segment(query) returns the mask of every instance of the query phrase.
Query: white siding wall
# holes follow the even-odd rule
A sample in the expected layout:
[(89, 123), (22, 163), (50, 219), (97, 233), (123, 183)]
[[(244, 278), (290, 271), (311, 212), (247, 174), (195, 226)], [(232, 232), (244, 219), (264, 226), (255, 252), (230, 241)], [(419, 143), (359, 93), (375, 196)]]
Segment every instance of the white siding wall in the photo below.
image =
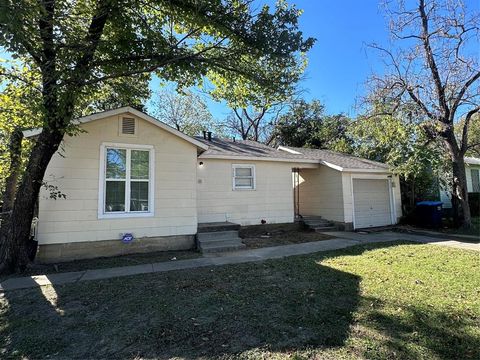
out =
[(323, 166), (316, 169), (301, 169), (300, 174), (300, 194), (299, 198), (301, 215), (319, 215), (326, 219), (334, 221), (344, 222), (343, 186), (342, 181), (342, 173), (333, 169)]
[[(66, 137), (61, 155), (57, 153), (52, 159), (46, 172), (45, 179), (49, 184), (58, 186), (59, 190), (66, 195), (66, 199), (51, 200), (48, 193), (43, 189), (40, 195), (38, 241), (42, 244), (119, 239), (121, 233), (132, 232), (136, 238), (143, 237), (196, 234), (197, 224), (196, 199), (196, 147), (189, 143), (141, 119), (137, 119), (138, 131), (136, 137), (123, 137), (118, 135), (119, 115), (110, 118), (98, 120), (82, 125), (87, 132), (74, 137)], [(154, 217), (113, 219), (98, 219), (98, 199), (100, 152), (100, 145), (104, 142), (153, 145), (155, 150), (155, 210)]]
[[(228, 221), (245, 225), (251, 225), (260, 224), (262, 219), (270, 223), (283, 223), (294, 222), (293, 186), (291, 173), (296, 164), (265, 161), (243, 161), (212, 159), (198, 159), (205, 164), (198, 168), (198, 182), (197, 186), (198, 196), (198, 214), (199, 222), (205, 222)], [(255, 165), (256, 181), (256, 190), (232, 190), (232, 164), (250, 164)]]

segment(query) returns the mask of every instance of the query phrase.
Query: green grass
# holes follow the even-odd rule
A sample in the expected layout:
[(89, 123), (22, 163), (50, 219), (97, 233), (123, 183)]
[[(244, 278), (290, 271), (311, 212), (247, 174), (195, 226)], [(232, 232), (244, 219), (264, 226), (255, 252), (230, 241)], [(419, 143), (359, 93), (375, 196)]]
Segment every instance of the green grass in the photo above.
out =
[(61, 286), (8, 292), (0, 300), (0, 358), (124, 358), (128, 359), (159, 358), (240, 358), (305, 359), (309, 358), (344, 359), (364, 358), (375, 359), (478, 359), (480, 355), (480, 262), (478, 253), (445, 247), (404, 243), (385, 243), (255, 263), (179, 271), (72, 284)]

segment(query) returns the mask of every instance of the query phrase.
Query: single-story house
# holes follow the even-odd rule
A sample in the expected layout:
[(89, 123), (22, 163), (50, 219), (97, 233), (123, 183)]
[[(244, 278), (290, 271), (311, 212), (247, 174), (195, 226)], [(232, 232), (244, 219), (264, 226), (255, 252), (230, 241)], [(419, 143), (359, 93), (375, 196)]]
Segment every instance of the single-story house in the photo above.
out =
[[(480, 193), (480, 158), (466, 157), (465, 156), (464, 160), (466, 167), (465, 171), (467, 183), (467, 189), (468, 193)], [(440, 199), (443, 203), (443, 208), (448, 209), (452, 208), (451, 196), (451, 192), (446, 189), (440, 188)]]
[[(83, 131), (75, 136), (66, 136), (60, 150), (51, 160), (43, 180), (56, 187), (65, 195), (65, 199), (51, 199), (48, 190), (42, 189), (39, 200), (37, 238), (39, 245), (38, 257), (43, 261), (53, 261), (161, 250), (187, 249), (194, 247), (198, 224), (225, 221), (246, 225), (265, 223), (292, 223), (298, 216), (317, 215), (336, 223), (348, 230), (369, 227), (395, 224), (401, 215), (401, 199), (398, 179), (384, 164), (330, 151), (284, 147), (272, 148), (253, 141), (240, 141), (203, 137), (190, 137), (152, 117), (130, 107), (124, 107), (91, 115), (76, 120)], [(28, 138), (40, 134), (41, 128), (25, 132)], [(136, 239), (127, 245), (123, 242), (131, 239), (124, 234), (130, 234)]]

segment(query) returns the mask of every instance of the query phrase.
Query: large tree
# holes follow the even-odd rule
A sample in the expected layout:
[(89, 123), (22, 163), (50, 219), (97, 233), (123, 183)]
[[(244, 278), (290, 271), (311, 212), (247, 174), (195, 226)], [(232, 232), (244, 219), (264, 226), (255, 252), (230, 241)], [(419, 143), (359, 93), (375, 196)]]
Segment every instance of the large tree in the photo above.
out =
[(234, 108), (232, 111), (222, 123), (227, 133), (235, 137), (238, 135), (242, 140), (251, 140), (261, 142), (267, 145), (274, 145), (276, 139), (275, 132), (278, 122), (283, 111), (288, 106), (286, 102), (278, 102), (280, 103), (266, 105), (259, 108), (252, 106), (241, 108)]
[(155, 96), (152, 108), (152, 112), (155, 117), (180, 131), (188, 135), (193, 136), (199, 135), (204, 131), (211, 131), (220, 136), (222, 132), (221, 126), (216, 122), (208, 108), (206, 103), (201, 96), (189, 90), (178, 92), (174, 89), (169, 87), (159, 91)]
[[(393, 45), (387, 48), (377, 45), (372, 45), (383, 53), (390, 71), (385, 76), (374, 76), (371, 80), (373, 98), (384, 99), (386, 103), (392, 105), (387, 113), (397, 116), (407, 116), (413, 112), (420, 123), (425, 134), (429, 139), (440, 141), (444, 146), (451, 162), (452, 174), (452, 193), (457, 222), (465, 227), (471, 226), (471, 221), (466, 182), (464, 156), (470, 150), (469, 133), (471, 121), (474, 115), (480, 112), (480, 70), (478, 54), (478, 44), (480, 33), (480, 15), (468, 8), (459, 0), (417, 0), (415, 7), (409, 8), (411, 2), (397, 1), (388, 2), (386, 7), (390, 22)], [(464, 121), (458, 138), (455, 134), (455, 125), (462, 117)]]
[(327, 115), (324, 110), (324, 106), (320, 101), (316, 100), (309, 102), (302, 100), (297, 100), (291, 103), (287, 112), (281, 115), (275, 129), (275, 134), (276, 140), (280, 145), (326, 149), (348, 153), (352, 152), (352, 140), (348, 134), (348, 129), (351, 123), (350, 119), (341, 114), (335, 115)]
[(22, 57), (33, 63), (41, 82), (42, 105), (40, 122), (43, 128), (32, 150), (8, 220), (3, 222), (0, 231), (0, 271), (21, 270), (28, 264), (27, 245), (34, 208), (48, 163), (59, 147), (65, 134), (69, 132), (83, 92), (104, 81), (155, 72), (161, 79), (177, 81), (181, 86), (196, 85), (205, 75), (215, 79), (213, 83), (226, 86), (229, 80), (240, 76), (246, 82), (273, 89), (281, 85), (281, 79), (268, 79), (262, 76), (265, 67), (294, 62), (313, 45), (313, 39), (304, 39), (298, 28), (298, 11), (280, 0), (274, 11), (265, 6), (253, 12), (250, 0), (84, 0), (74, 2), (66, 0), (0, 0), (0, 45), (15, 57)]
[[(421, 126), (413, 120), (413, 116), (395, 116), (384, 114), (375, 116), (359, 116), (349, 127), (348, 132), (353, 141), (354, 155), (389, 164), (390, 170), (399, 175), (401, 183), (403, 214), (407, 215), (411, 214), (417, 200), (432, 200), (438, 197), (439, 184), (445, 185), (449, 182), (446, 173), (446, 157), (442, 145), (427, 138)], [(376, 112), (381, 112), (378, 108)]]

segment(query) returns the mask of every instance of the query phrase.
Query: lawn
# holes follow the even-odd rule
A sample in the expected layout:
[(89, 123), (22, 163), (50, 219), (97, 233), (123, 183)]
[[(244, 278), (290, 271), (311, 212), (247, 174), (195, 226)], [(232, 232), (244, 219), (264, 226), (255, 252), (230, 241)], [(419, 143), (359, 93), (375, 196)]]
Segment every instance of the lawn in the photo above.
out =
[(357, 358), (382, 359), (394, 358), (403, 359), (480, 359), (480, 262), (478, 253), (444, 247), (406, 243), (387, 243), (353, 247), (348, 249), (253, 263), (154, 274), (9, 292), (0, 299), (0, 358), (125, 358), (129, 359), (158, 358), (279, 358), (301, 359), (312, 358), (349, 359)]

